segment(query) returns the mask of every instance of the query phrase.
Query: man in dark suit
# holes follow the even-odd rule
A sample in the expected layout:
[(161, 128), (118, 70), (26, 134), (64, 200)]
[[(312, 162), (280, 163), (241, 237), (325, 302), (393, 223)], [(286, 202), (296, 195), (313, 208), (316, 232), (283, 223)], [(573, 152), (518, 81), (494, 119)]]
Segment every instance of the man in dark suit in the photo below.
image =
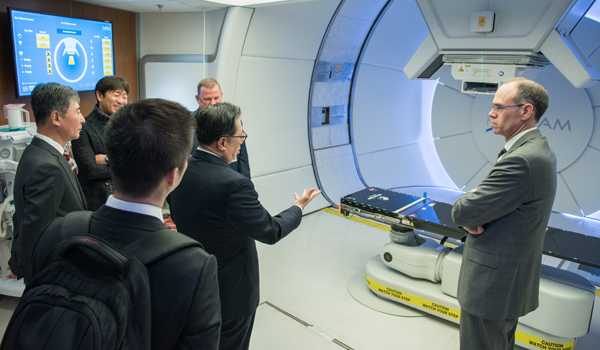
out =
[(36, 85), (32, 93), (31, 101), (37, 127), (37, 134), (24, 151), (17, 168), (14, 188), (15, 212), (13, 219), (15, 229), (9, 265), (18, 278), (24, 277), (26, 269), (30, 262), (31, 252), (40, 232), (54, 218), (76, 211), (85, 210), (87, 206), (79, 183), (63, 154), (66, 143), (78, 138), (83, 124), (85, 121), (80, 112), (79, 95), (71, 88), (54, 83)]
[[(219, 83), (214, 78), (204, 78), (198, 84), (197, 89), (198, 93), (195, 97), (199, 107), (196, 111), (193, 112), (193, 117), (197, 120), (198, 113), (201, 108), (205, 106), (221, 103), (223, 94), (221, 91)], [(235, 171), (240, 173), (246, 177), (251, 178), (247, 148), (245, 143), (241, 143), (240, 152), (234, 160), (230, 163), (230, 167)], [(194, 139), (192, 152), (199, 147), (197, 136), (194, 134)]]
[(306, 191), (300, 197), (294, 193), (296, 201), (290, 207), (273, 218), (262, 205), (250, 179), (234, 171), (228, 166), (238, 154), (241, 145), (247, 137), (241, 125), (239, 107), (229, 103), (222, 103), (201, 108), (197, 119), (197, 135), (201, 147), (195, 150), (190, 158), (188, 170), (184, 176), (180, 185), (171, 195), (171, 215), (179, 231), (201, 242), (208, 252), (216, 256), (219, 266), (218, 276), (220, 289), (222, 324), (220, 350), (248, 349), (256, 309), (259, 303), (259, 269), (255, 240), (268, 244), (274, 244), (286, 236), (300, 224), (304, 207), (321, 192), (314, 189)]
[[(128, 104), (115, 113), (107, 125), (105, 142), (112, 172), (115, 190), (104, 205), (91, 215), (90, 233), (100, 237), (120, 249), (141, 238), (165, 229), (162, 213), (162, 206), (166, 197), (179, 183), (186, 169), (195, 123), (187, 109), (174, 102), (157, 99), (147, 99)], [(214, 350), (218, 349), (220, 330), (220, 309), (216, 258), (198, 247), (188, 247), (174, 253), (154, 263), (148, 268), (151, 297), (151, 333), (152, 349), (160, 350), (173, 349), (193, 349)], [(58, 218), (44, 230), (35, 249), (35, 258), (42, 262), (54, 244), (64, 218)]]
[(469, 232), (466, 238), (458, 287), (458, 299), (461, 306), (460, 333), (461, 349), (513, 349), (518, 318), (538, 308), (539, 286), (542, 252), (545, 233), (556, 191), (556, 157), (536, 126), (548, 105), (548, 96), (543, 87), (532, 81), (521, 78), (514, 78), (504, 83), (498, 90), (493, 101), (493, 108), (489, 114), (494, 133), (505, 137), (506, 144), (492, 170), (476, 189), (469, 192), (458, 199), (453, 208), (452, 215), (454, 222)]
[(104, 141), (104, 130), (109, 119), (118, 109), (126, 104), (129, 88), (127, 81), (120, 77), (114, 76), (101, 78), (96, 85), (95, 90), (97, 101), (93, 111), (86, 118), (86, 122), (83, 126), (80, 137), (72, 142), (73, 155), (79, 167), (78, 176), (88, 205), (88, 209), (94, 211), (104, 204), (109, 195), (113, 193), (113, 185), (106, 155), (106, 149)]

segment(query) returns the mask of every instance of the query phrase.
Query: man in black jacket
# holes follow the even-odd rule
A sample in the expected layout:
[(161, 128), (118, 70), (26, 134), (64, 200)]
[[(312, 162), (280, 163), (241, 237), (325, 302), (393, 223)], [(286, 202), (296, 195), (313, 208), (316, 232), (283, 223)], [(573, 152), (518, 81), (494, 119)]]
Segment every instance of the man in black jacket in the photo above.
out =
[(296, 201), (290, 207), (273, 218), (262, 205), (250, 179), (233, 170), (228, 166), (239, 153), (241, 145), (247, 137), (241, 125), (239, 107), (226, 102), (201, 108), (197, 117), (197, 135), (200, 147), (193, 152), (189, 160), (189, 167), (180, 185), (171, 195), (171, 215), (179, 231), (201, 242), (208, 252), (216, 256), (219, 267), (218, 274), (222, 314), (221, 349), (225, 350), (248, 349), (256, 309), (259, 303), (259, 269), (255, 240), (268, 244), (275, 244), (300, 225), (304, 207), (322, 191), (305, 190), (301, 197), (294, 193)]
[(14, 190), (15, 212), (13, 219), (15, 227), (11, 258), (8, 263), (17, 278), (23, 278), (29, 264), (33, 247), (42, 229), (55, 218), (64, 216), (71, 212), (85, 210), (87, 205), (80, 185), (63, 154), (66, 143), (79, 137), (84, 119), (80, 112), (79, 95), (69, 87), (53, 83), (37, 85), (32, 93), (31, 103), (37, 126), (37, 134), (25, 150), (17, 167)]
[(127, 103), (128, 97), (129, 85), (123, 78), (115, 76), (101, 78), (96, 85), (95, 90), (97, 101), (93, 111), (86, 118), (86, 122), (82, 129), (80, 137), (72, 142), (73, 156), (78, 165), (78, 177), (88, 204), (88, 209), (94, 211), (104, 204), (109, 195), (113, 193), (113, 185), (110, 172), (104, 139), (104, 130), (109, 119), (116, 111)]
[[(115, 192), (91, 217), (90, 232), (120, 249), (141, 238), (165, 228), (162, 215), (162, 206), (166, 196), (178, 185), (187, 167), (187, 159), (191, 145), (194, 122), (188, 110), (174, 102), (157, 99), (148, 99), (129, 103), (112, 116), (106, 128), (106, 151), (111, 160), (111, 168)], [(214, 350), (218, 349), (221, 322), (216, 259), (198, 247), (187, 247), (160, 260), (148, 267), (151, 296), (152, 331), (151, 335), (152, 349), (160, 350), (173, 349), (207, 349)], [(63, 218), (59, 218), (50, 224), (42, 234), (34, 252), (41, 262), (52, 248), (52, 244), (44, 241), (44, 237), (55, 237), (56, 231), (60, 230)]]

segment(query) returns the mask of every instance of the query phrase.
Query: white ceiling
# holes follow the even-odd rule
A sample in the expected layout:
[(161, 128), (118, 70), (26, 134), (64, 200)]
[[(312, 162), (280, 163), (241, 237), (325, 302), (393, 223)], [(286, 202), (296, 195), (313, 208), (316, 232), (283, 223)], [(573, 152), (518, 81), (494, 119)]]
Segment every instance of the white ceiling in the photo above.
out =
[[(229, 7), (229, 5), (203, 0), (160, 0), (156, 1), (150, 0), (75, 0), (77, 1), (134, 12), (142, 13), (159, 12), (193, 12), (212, 11), (222, 8)], [(274, 3), (261, 5), (254, 5), (249, 7), (257, 7), (281, 4), (279, 1)], [(287, 0), (287, 2), (295, 2), (312, 1), (314, 0)], [(160, 4), (163, 8), (158, 9)]]

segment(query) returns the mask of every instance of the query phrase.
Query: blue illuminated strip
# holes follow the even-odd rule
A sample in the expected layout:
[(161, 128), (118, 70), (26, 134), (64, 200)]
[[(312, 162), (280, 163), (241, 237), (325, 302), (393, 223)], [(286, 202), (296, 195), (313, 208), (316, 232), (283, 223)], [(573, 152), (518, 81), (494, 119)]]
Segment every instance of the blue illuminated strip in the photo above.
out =
[(81, 35), (81, 31), (79, 30), (62, 29), (58, 28), (57, 31), (58, 34), (75, 35)]

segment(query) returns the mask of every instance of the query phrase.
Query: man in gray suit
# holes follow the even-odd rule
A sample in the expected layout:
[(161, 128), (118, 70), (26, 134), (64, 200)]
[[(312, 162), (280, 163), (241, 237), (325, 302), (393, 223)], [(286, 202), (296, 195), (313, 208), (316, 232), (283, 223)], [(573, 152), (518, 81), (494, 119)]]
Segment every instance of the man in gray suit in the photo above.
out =
[(545, 233), (556, 191), (556, 157), (536, 126), (548, 105), (548, 96), (543, 87), (532, 81), (521, 78), (507, 80), (499, 89), (494, 97), (492, 110), (489, 114), (494, 134), (505, 136), (506, 144), (492, 170), (477, 188), (460, 197), (453, 207), (452, 216), (454, 222), (469, 232), (466, 238), (458, 288), (458, 299), (461, 307), (460, 334), (461, 349), (513, 349), (518, 318), (538, 308), (539, 285), (542, 251)]
[(80, 185), (63, 154), (66, 143), (79, 137), (84, 119), (80, 112), (79, 95), (69, 87), (53, 83), (37, 85), (32, 93), (31, 103), (37, 126), (37, 134), (25, 150), (17, 167), (14, 190), (15, 210), (13, 221), (15, 226), (11, 258), (8, 262), (14, 274), (19, 278), (24, 277), (26, 268), (29, 264), (33, 246), (43, 228), (56, 217), (61, 217), (71, 212), (85, 210), (87, 205)]

